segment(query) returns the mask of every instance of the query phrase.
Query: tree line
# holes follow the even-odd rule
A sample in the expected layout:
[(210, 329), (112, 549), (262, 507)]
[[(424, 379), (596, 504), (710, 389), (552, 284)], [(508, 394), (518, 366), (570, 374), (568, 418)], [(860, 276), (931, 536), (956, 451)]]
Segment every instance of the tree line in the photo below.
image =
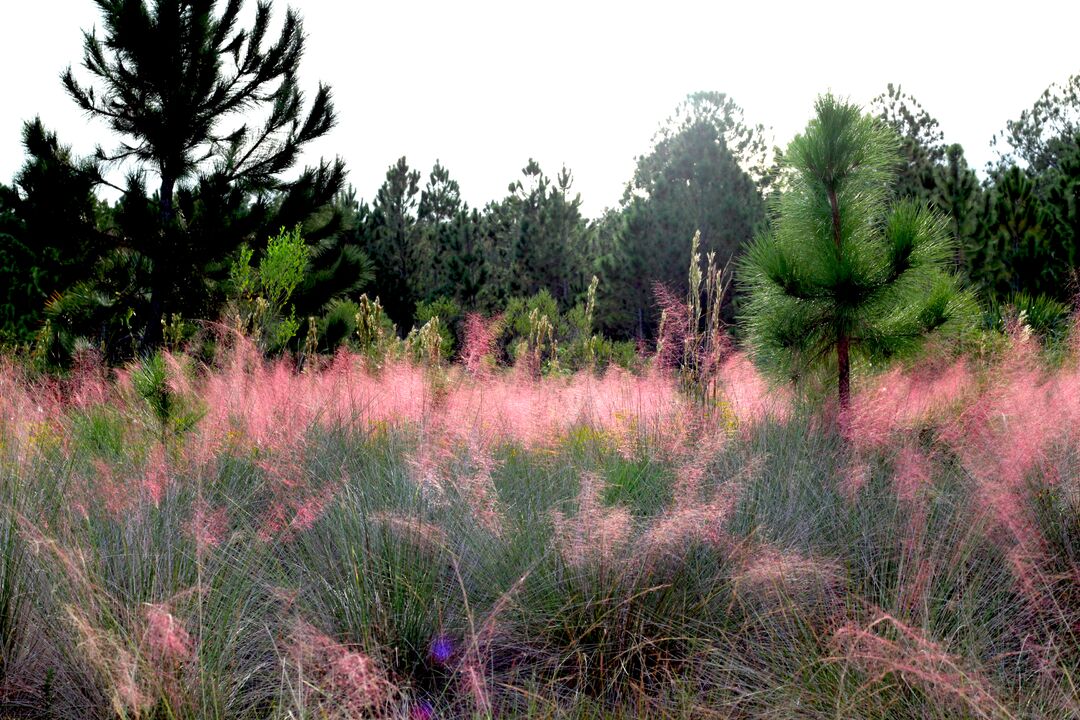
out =
[[(682, 297), (689, 291), (690, 238), (700, 231), (700, 249), (733, 272), (752, 240), (777, 225), (778, 198), (792, 182), (782, 150), (769, 148), (763, 126), (747, 123), (741, 108), (722, 92), (693, 93), (661, 124), (648, 153), (640, 156), (620, 202), (597, 218), (584, 218), (570, 169), (548, 172), (529, 159), (503, 198), (470, 208), (450, 170), (439, 163), (424, 173), (402, 158), (388, 168), (384, 182), (370, 201), (358, 199), (340, 159), (293, 171), (301, 150), (336, 126), (332, 91), (323, 84), (307, 99), (296, 81), (305, 41), (301, 17), (291, 9), (271, 38), (272, 3), (260, 3), (251, 27), (238, 24), (243, 0), (172, 0), (147, 6), (142, 0), (100, 0), (102, 36), (86, 32), (81, 69), (63, 72), (62, 83), (76, 104), (111, 127), (115, 143), (79, 155), (36, 118), (23, 127), (26, 162), (9, 186), (0, 184), (0, 341), (35, 348), (52, 362), (63, 362), (79, 347), (91, 344), (116, 362), (150, 350), (236, 308), (238, 264), (265, 260), (270, 240), (296, 228), (306, 248), (287, 312), (305, 321), (281, 346), (298, 348), (307, 340), (328, 351), (355, 334), (363, 303), (376, 299), (399, 336), (437, 315), (452, 346), (468, 314), (522, 316), (541, 306), (569, 327), (619, 341), (651, 341), (659, 331), (656, 286)], [(993, 140), (1000, 158), (979, 178), (957, 144), (947, 144), (933, 117), (912, 97), (891, 84), (868, 109), (898, 135), (901, 158), (889, 193), (929, 204), (948, 216), (948, 233), (956, 240), (952, 264), (982, 300), (987, 323), (1000, 322), (1008, 307), (1023, 313), (1033, 327), (1050, 332), (1059, 324), (1076, 292), (1075, 272), (1080, 256), (1080, 87), (1080, 74), (1049, 90)], [(724, 302), (723, 316), (730, 321), (747, 301), (737, 291)], [(107, 185), (120, 195), (114, 203), (101, 200), (97, 193)], [(122, 184), (111, 181), (117, 167), (127, 173)]]

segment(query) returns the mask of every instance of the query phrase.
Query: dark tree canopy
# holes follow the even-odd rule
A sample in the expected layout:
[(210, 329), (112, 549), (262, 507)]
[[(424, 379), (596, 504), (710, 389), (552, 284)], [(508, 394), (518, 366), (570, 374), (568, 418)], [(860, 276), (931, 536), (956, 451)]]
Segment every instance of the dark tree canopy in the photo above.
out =
[(903, 161), (897, 171), (893, 184), (894, 191), (897, 197), (909, 197), (925, 202), (932, 199), (936, 182), (936, 170), (943, 160), (946, 152), (943, 135), (938, 123), (914, 97), (890, 82), (885, 92), (874, 99), (871, 104), (871, 112), (896, 132), (900, 139), (899, 149)]
[(688, 291), (686, 271), (690, 261), (690, 239), (700, 230), (702, 252), (715, 252), (722, 265), (732, 260), (765, 223), (765, 208), (761, 194), (768, 175), (765, 170), (766, 147), (761, 126), (746, 125), (741, 108), (723, 93), (697, 93), (690, 95), (655, 137), (652, 153), (638, 158), (635, 173), (625, 192), (619, 234), (619, 259), (612, 263), (604, 278), (606, 285), (618, 288), (619, 297), (606, 299), (602, 304), (613, 316), (606, 329), (620, 336), (645, 336), (655, 330), (654, 287), (659, 282), (682, 296)]
[(39, 329), (45, 302), (85, 276), (86, 269), (94, 264), (105, 250), (109, 238), (97, 227), (107, 208), (95, 197), (93, 164), (78, 160), (38, 118), (23, 125), (23, 142), (28, 158), (11, 187), (0, 187), (0, 336), (15, 342), (28, 342)]
[[(329, 87), (320, 85), (305, 117), (296, 75), (305, 44), (300, 16), (289, 8), (277, 41), (266, 44), (272, 3), (258, 2), (254, 24), (249, 30), (235, 27), (244, 0), (228, 0), (220, 16), (214, 16), (218, 0), (160, 0), (149, 7), (144, 0), (96, 0), (102, 14), (105, 37), (99, 38), (94, 30), (84, 33), (84, 66), (94, 84), (81, 85), (71, 67), (61, 76), (68, 93), (87, 113), (104, 119), (123, 140), (114, 152), (99, 147), (98, 157), (104, 160), (136, 159), (158, 171), (164, 196), (176, 182), (203, 173), (209, 161), (214, 175), (261, 189), (281, 185), (278, 174), (292, 168), (303, 145), (329, 132), (335, 120)], [(268, 109), (266, 120), (254, 127), (245, 122), (229, 128), (229, 121), (244, 121), (254, 106)]]
[[(257, 243), (269, 224), (306, 220), (313, 210), (329, 203), (344, 181), (342, 162), (324, 162), (289, 182), (279, 176), (293, 167), (303, 146), (328, 132), (335, 122), (329, 87), (320, 85), (307, 111), (296, 77), (305, 44), (302, 23), (297, 12), (288, 9), (277, 40), (268, 42), (272, 3), (259, 1), (251, 28), (237, 27), (243, 0), (227, 0), (219, 14), (216, 0), (96, 0), (102, 14), (103, 36), (85, 32), (83, 67), (90, 80), (84, 85), (70, 67), (62, 76), (67, 92), (89, 115), (103, 119), (122, 140), (114, 150), (97, 147), (96, 158), (103, 163), (130, 163), (123, 205), (131, 207), (127, 217), (141, 216), (135, 232), (126, 233), (123, 241), (144, 258), (149, 271), (147, 305), (140, 313), (144, 348), (160, 341), (162, 317), (180, 309), (196, 311), (210, 302), (202, 288), (185, 285), (185, 273), (209, 264), (218, 271), (240, 242), (251, 237)], [(156, 175), (157, 193), (151, 196), (145, 183), (148, 171)], [(138, 201), (147, 205), (149, 210), (135, 210)], [(264, 116), (258, 123), (252, 120), (258, 111)], [(282, 194), (273, 200), (266, 194), (272, 191)]]

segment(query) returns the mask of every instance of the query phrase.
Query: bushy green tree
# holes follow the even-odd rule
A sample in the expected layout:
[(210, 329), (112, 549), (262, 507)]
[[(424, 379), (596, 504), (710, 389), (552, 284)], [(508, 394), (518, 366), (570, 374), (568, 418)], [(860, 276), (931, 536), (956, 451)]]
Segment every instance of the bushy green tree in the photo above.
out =
[(816, 102), (816, 116), (786, 150), (786, 189), (778, 201), (772, 229), (754, 241), (741, 268), (741, 282), (748, 296), (743, 315), (747, 336), (758, 360), (786, 376), (796, 378), (820, 363), (835, 363), (840, 407), (849, 405), (852, 354), (872, 359), (885, 358), (915, 348), (927, 332), (953, 321), (961, 321), (971, 313), (971, 300), (948, 269), (954, 250), (944, 217), (911, 200), (890, 204), (890, 184), (900, 159), (895, 132), (861, 112), (860, 108), (826, 94)]
[(253, 253), (250, 248), (242, 248), (238, 259), (231, 268), (234, 319), (242, 330), (252, 335), (265, 351), (281, 350), (295, 336), (300, 327), (300, 321), (296, 318), (295, 306), (290, 303), (293, 293), (303, 280), (308, 261), (309, 250), (298, 226), (291, 231), (284, 228), (268, 240), (266, 250), (256, 268), (251, 265)]
[(1021, 112), (1019, 117), (1006, 123), (1006, 129), (993, 137), (992, 144), (999, 148), (998, 169), (1020, 164), (1030, 174), (1035, 175), (1056, 166), (1061, 155), (1069, 152), (1069, 147), (1080, 134), (1080, 74), (1071, 76), (1062, 84), (1051, 84), (1031, 107)]
[(1036, 295), (1052, 291), (1056, 281), (1052, 250), (1047, 241), (1047, 236), (1042, 226), (1042, 208), (1036, 192), (1036, 184), (1017, 166), (1012, 166), (998, 174), (992, 187), (985, 200), (980, 219), (979, 241), (972, 259), (970, 272), (972, 280), (981, 288), (987, 297), (995, 301), (1003, 300), (1011, 294), (1021, 291)]
[(1052, 84), (1031, 107), (1021, 112), (1019, 118), (1007, 122), (1005, 131), (994, 138), (993, 143), (999, 150), (999, 159), (990, 167), (989, 188), (980, 223), (977, 250), (985, 266), (973, 261), (973, 270), (993, 302), (1000, 303), (1017, 294), (1069, 302), (1077, 293), (1076, 275), (1080, 258), (1080, 217), (1076, 209), (1080, 204), (1080, 75), (1075, 75), (1062, 84)]
[(28, 159), (16, 175), (12, 187), (0, 186), (0, 334), (13, 342), (27, 343), (41, 330), (45, 302), (83, 278), (109, 247), (109, 239), (102, 230), (109, 209), (94, 196), (93, 164), (78, 159), (37, 119), (25, 124), (22, 136)]
[(977, 244), (980, 212), (983, 200), (983, 190), (975, 173), (968, 165), (962, 147), (958, 144), (952, 144), (945, 148), (944, 161), (936, 167), (933, 195), (930, 199), (934, 206), (948, 218), (951, 233), (956, 241), (956, 264), (971, 277), (970, 270), (973, 266), (971, 258)]
[(466, 209), (460, 197), (460, 187), (457, 181), (451, 178), (448, 170), (437, 160), (429, 175), (427, 183), (421, 192), (417, 212), (417, 219), (419, 226), (415, 251), (416, 263), (412, 281), (417, 297), (421, 300), (430, 300), (453, 293), (452, 258), (458, 249), (455, 242), (458, 238), (456, 222), (460, 213)]
[(722, 265), (730, 262), (765, 224), (765, 208), (762, 195), (768, 174), (765, 170), (766, 147), (762, 127), (746, 124), (742, 109), (723, 93), (692, 93), (655, 136), (651, 153), (638, 158), (634, 175), (624, 194), (617, 257), (600, 275), (605, 288), (620, 297), (610, 299), (620, 324), (609, 330), (622, 337), (651, 335), (656, 326), (654, 286), (659, 282), (681, 297), (688, 291), (686, 269), (690, 262), (689, 239), (700, 230), (702, 251), (715, 252)]
[(956, 242), (956, 264), (970, 276), (981, 269), (970, 258), (979, 251), (979, 216), (983, 209), (982, 188), (974, 171), (968, 166), (962, 146), (955, 144), (947, 145), (938, 123), (915, 97), (890, 83), (885, 91), (871, 102), (871, 113), (894, 130), (899, 136), (901, 162), (891, 187), (896, 198), (911, 198), (930, 205), (948, 217), (950, 231)]
[(581, 197), (572, 191), (572, 174), (564, 167), (554, 179), (547, 176), (535, 160), (530, 159), (523, 169), (520, 177), (508, 186), (508, 195), (501, 201), (489, 203), (480, 217), (479, 234), (486, 281), (477, 298), (479, 308), (494, 313), (513, 296), (533, 295), (545, 290), (559, 303), (568, 306), (585, 292), (593, 270), (591, 254), (591, 227), (581, 214)]
[[(1058, 249), (1060, 258), (1071, 273), (1075, 272), (1080, 264), (1080, 131), (1068, 145), (1063, 144), (1055, 167), (1042, 178), (1045, 205), (1044, 226), (1054, 239), (1054, 246)], [(1080, 288), (1072, 286), (1068, 289), (1073, 293), (1080, 292)], [(1070, 286), (1074, 279), (1070, 277)]]

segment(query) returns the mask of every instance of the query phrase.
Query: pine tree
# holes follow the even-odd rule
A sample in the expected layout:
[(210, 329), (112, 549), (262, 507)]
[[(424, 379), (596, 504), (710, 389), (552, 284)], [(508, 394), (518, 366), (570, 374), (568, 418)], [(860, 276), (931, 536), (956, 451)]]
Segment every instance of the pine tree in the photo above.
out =
[(637, 159), (636, 170), (624, 193), (619, 243), (621, 259), (603, 276), (604, 286), (621, 294), (622, 326), (610, 329), (618, 337), (642, 337), (656, 330), (654, 286), (661, 283), (679, 297), (688, 291), (686, 271), (691, 259), (688, 240), (700, 231), (703, 253), (714, 252), (722, 265), (735, 259), (766, 221), (762, 194), (771, 178), (764, 168), (766, 155), (763, 128), (746, 123), (742, 109), (723, 93), (701, 92), (689, 95), (654, 138), (652, 152)]
[(106, 236), (98, 228), (98, 216), (105, 213), (104, 204), (93, 195), (92, 164), (81, 163), (72, 157), (70, 149), (60, 143), (55, 133), (46, 130), (38, 118), (23, 126), (23, 143), (29, 157), (15, 177), (13, 188), (0, 185), (0, 339), (22, 343), (29, 342), (41, 327), (43, 308), (47, 299), (84, 277), (87, 269), (96, 262), (106, 247)]
[(896, 134), (852, 105), (826, 95), (816, 103), (816, 117), (786, 150), (786, 188), (778, 200), (772, 229), (754, 241), (742, 265), (741, 282), (749, 297), (743, 312), (749, 339), (759, 360), (793, 379), (834, 357), (840, 408), (849, 407), (851, 362), (853, 353), (871, 359), (886, 358), (915, 348), (927, 332), (970, 315), (971, 300), (948, 269), (954, 250), (944, 217), (909, 199), (889, 207), (890, 185), (900, 159)]
[(931, 203), (948, 217), (952, 235), (957, 243), (957, 265), (967, 272), (971, 267), (971, 256), (975, 248), (979, 210), (982, 200), (982, 190), (975, 172), (967, 164), (962, 146), (953, 143), (946, 148), (944, 163), (935, 168), (934, 192)]
[[(127, 242), (149, 262), (149, 305), (140, 315), (144, 323), (143, 349), (160, 342), (162, 317), (179, 305), (190, 264), (218, 258), (223, 265), (242, 238), (225, 226), (253, 198), (258, 210), (248, 224), (257, 226), (269, 211), (264, 202), (268, 191), (284, 191), (275, 213), (283, 224), (291, 224), (330, 201), (343, 184), (344, 168), (340, 161), (324, 162), (289, 184), (278, 177), (293, 166), (304, 145), (326, 134), (336, 122), (329, 88), (320, 84), (305, 116), (296, 74), (304, 49), (303, 23), (295, 10), (287, 10), (277, 41), (266, 44), (273, 3), (259, 1), (250, 30), (236, 27), (244, 0), (227, 0), (219, 16), (215, 12), (218, 0), (159, 0), (148, 5), (144, 0), (95, 0), (102, 13), (104, 37), (93, 31), (84, 33), (84, 67), (93, 81), (84, 86), (69, 67), (61, 78), (68, 93), (87, 114), (103, 119), (123, 140), (115, 151), (96, 150), (99, 162), (134, 164), (125, 193), (144, 197), (156, 212), (157, 227), (144, 234), (131, 236)], [(190, 212), (215, 208), (198, 233), (188, 227), (195, 220), (181, 211), (185, 198)], [(157, 198), (146, 196), (145, 172), (156, 174)], [(241, 121), (252, 110), (266, 110), (258, 127)]]
[(900, 198), (913, 198), (921, 202), (932, 201), (935, 190), (937, 170), (945, 158), (946, 148), (939, 124), (912, 95), (902, 91), (901, 87), (889, 83), (886, 92), (875, 98), (871, 105), (873, 114), (899, 134), (901, 156), (904, 161), (899, 168), (893, 183), (894, 194)]
[(370, 255), (375, 264), (378, 294), (388, 315), (399, 328), (408, 328), (412, 322), (417, 298), (412, 284), (417, 268), (417, 207), (419, 191), (420, 172), (409, 168), (406, 157), (402, 157), (388, 168), (385, 181), (378, 191), (372, 209), (372, 225)]
[(1050, 237), (1043, 226), (1043, 207), (1038, 197), (1036, 185), (1018, 166), (1012, 166), (999, 173), (991, 191), (986, 198), (981, 218), (977, 250), (972, 263), (972, 276), (992, 302), (1004, 302), (1013, 294), (1021, 292), (1035, 296), (1041, 294), (1066, 300), (1058, 291), (1064, 291), (1068, 267), (1067, 260), (1058, 261)]
[(462, 203), (459, 183), (451, 178), (449, 171), (437, 160), (421, 193), (417, 213), (419, 229), (415, 251), (415, 269), (411, 283), (419, 300), (427, 300), (455, 294), (449, 269), (453, 261), (452, 256), (456, 253), (457, 215), (467, 209)]

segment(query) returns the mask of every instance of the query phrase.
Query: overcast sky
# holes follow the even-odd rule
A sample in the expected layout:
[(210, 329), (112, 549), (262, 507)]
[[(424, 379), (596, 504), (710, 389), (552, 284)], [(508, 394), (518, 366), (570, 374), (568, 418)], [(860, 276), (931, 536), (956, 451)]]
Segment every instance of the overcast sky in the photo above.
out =
[[(403, 155), (425, 175), (438, 157), (461, 184), (463, 196), (473, 206), (501, 197), (531, 156), (553, 177), (563, 163), (572, 170), (587, 216), (617, 204), (637, 156), (647, 152), (657, 127), (687, 93), (698, 90), (725, 91), (743, 107), (748, 121), (771, 127), (774, 142), (783, 145), (807, 123), (816, 94), (829, 90), (866, 104), (892, 81), (915, 96), (940, 123), (947, 141), (963, 143), (972, 166), (981, 167), (994, 156), (989, 140), (1048, 86), (1080, 72), (1080, 2), (954, 3), (945, 1), (864, 2), (618, 3), (552, 0), (540, 3), (292, 0), (303, 16), (308, 42), (300, 79), (311, 93), (319, 80), (333, 86), (340, 122), (306, 157), (309, 162), (320, 155), (344, 157), (359, 196), (371, 199), (390, 164)], [(0, 181), (8, 182), (24, 159), (19, 136), (22, 121), (38, 115), (80, 154), (114, 142), (104, 124), (84, 117), (62, 90), (58, 73), (81, 60), (81, 30), (99, 23), (93, 0), (0, 1), (0, 67), (4, 68), (0, 124)], [(287, 3), (276, 0), (278, 19)]]

